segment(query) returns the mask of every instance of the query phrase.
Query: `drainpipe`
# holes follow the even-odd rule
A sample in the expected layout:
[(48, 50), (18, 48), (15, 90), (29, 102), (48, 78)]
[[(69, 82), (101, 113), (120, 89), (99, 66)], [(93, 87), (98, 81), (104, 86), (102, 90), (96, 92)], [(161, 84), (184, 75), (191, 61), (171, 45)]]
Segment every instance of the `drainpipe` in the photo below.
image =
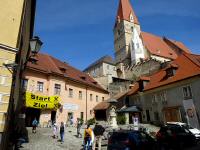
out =
[(88, 88), (86, 86), (86, 123), (87, 121), (87, 90)]

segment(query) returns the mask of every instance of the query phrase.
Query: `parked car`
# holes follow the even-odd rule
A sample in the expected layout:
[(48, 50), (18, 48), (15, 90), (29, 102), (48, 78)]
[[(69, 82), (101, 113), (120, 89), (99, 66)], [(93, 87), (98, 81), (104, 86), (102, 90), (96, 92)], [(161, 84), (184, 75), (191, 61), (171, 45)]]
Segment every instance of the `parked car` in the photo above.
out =
[(175, 149), (173, 150), (182, 149), (180, 150), (184, 149), (185, 146), (192, 146), (196, 145), (197, 141), (196, 142), (196, 138), (187, 128), (177, 125), (166, 125), (162, 127), (161, 127), (159, 131), (157, 132), (156, 137), (157, 141), (159, 145), (160, 149)]
[(118, 131), (117, 131), (110, 133), (111, 135), (108, 140), (108, 145), (107, 150), (148, 150), (156, 150), (157, 148), (157, 144), (155, 139), (154, 139), (149, 135), (145, 132), (143, 131), (125, 130), (120, 130)]
[(190, 127), (192, 126), (185, 124), (187, 123), (177, 122), (167, 122), (167, 125), (177, 125), (183, 127), (184, 127), (190, 131), (196, 138), (198, 140), (200, 140), (200, 130), (196, 128)]

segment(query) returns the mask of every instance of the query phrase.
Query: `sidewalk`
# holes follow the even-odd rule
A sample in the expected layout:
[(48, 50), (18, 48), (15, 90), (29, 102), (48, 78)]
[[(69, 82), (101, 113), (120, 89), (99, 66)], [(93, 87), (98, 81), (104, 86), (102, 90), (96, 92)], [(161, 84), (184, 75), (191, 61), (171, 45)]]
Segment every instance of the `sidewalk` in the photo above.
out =
[[(83, 137), (81, 138), (79, 138), (75, 135), (77, 135), (76, 128), (74, 127), (68, 127), (65, 129), (65, 133), (64, 142), (62, 145), (58, 140), (61, 138), (55, 139), (52, 138), (53, 132), (51, 128), (37, 128), (37, 130), (36, 134), (33, 134), (32, 132), (32, 128), (27, 128), (29, 133), (29, 143), (24, 143), (22, 146), (24, 147), (19, 150), (80, 150), (84, 147), (82, 145), (83, 141)], [(102, 150), (106, 150), (107, 148), (107, 140), (103, 140), (102, 143)], [(83, 135), (84, 129), (84, 125), (81, 130), (82, 135)]]

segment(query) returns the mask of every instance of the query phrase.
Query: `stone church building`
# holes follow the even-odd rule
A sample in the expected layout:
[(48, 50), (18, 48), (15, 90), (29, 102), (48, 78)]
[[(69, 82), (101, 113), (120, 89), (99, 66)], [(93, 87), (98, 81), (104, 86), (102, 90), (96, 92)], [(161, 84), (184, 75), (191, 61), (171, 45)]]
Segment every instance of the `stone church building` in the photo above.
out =
[[(106, 61), (101, 58), (87, 67), (84, 71), (94, 78), (98, 82), (106, 88), (111, 93), (123, 92), (129, 88), (123, 88), (132, 82), (142, 75), (148, 76), (158, 71), (162, 66), (163, 62), (166, 62), (174, 60), (180, 55), (184, 52), (190, 53), (190, 50), (181, 42), (170, 39), (166, 37), (160, 37), (151, 33), (146, 32), (142, 31), (139, 21), (137, 17), (129, 0), (119, 0), (119, 4), (113, 30), (114, 36), (114, 40), (115, 56), (114, 60)], [(111, 73), (101, 74), (96, 70), (105, 70), (102, 72), (109, 72), (108, 69), (110, 65), (113, 65), (109, 68), (114, 68)], [(114, 81), (120, 81), (120, 84), (116, 82), (113, 84), (121, 87), (117, 89), (108, 87), (116, 87), (112, 85)], [(95, 71), (95, 76), (93, 75)]]

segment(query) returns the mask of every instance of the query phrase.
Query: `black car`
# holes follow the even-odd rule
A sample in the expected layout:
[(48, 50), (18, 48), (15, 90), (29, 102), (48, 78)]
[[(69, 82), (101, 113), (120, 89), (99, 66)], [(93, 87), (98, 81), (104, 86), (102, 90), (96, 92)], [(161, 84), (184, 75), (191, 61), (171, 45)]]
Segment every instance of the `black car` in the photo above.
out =
[(195, 136), (186, 128), (176, 125), (167, 125), (162, 127), (161, 127), (159, 131), (157, 132), (156, 137), (157, 141), (159, 145), (160, 149), (176, 149), (174, 150), (182, 149), (180, 150), (184, 149), (184, 147), (188, 146), (192, 146), (196, 145), (197, 142)]
[(112, 132), (111, 135), (108, 140), (108, 145), (107, 150), (156, 150), (156, 148), (157, 148), (155, 139), (154, 139), (149, 135), (146, 132), (142, 131), (124, 130), (120, 130), (118, 131)]

